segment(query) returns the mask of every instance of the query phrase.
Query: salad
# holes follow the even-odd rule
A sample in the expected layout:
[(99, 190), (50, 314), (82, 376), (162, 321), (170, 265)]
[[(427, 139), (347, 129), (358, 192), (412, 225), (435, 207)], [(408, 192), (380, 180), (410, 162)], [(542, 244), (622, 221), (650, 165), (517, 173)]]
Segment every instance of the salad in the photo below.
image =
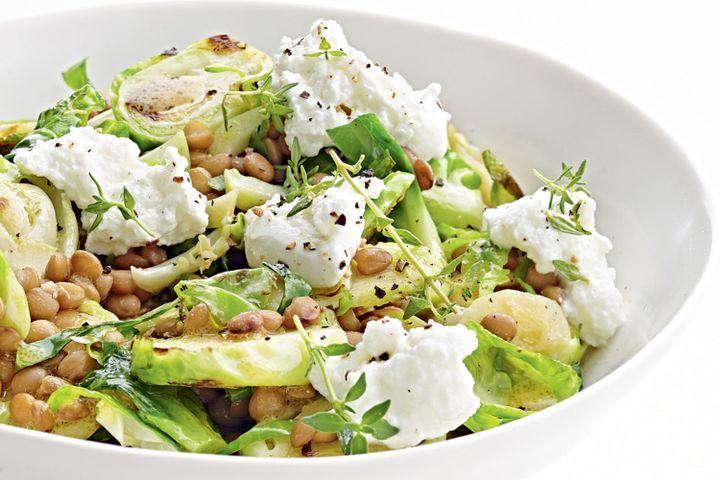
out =
[(282, 39), (274, 56), (224, 34), (205, 38), (182, 50), (172, 48), (119, 72), (105, 92), (89, 78), (85, 59), (61, 74), (71, 93), (30, 121), (0, 123), (0, 370), (0, 423), (94, 441), (146, 449), (271, 457), (345, 455), (411, 447), (479, 432), (518, 420), (574, 395), (582, 386), (582, 359), (589, 349), (603, 347), (625, 319), (613, 269), (605, 261), (612, 244), (595, 227), (596, 204), (584, 181), (586, 162), (559, 165), (559, 172), (536, 173), (535, 193), (525, 194), (500, 158), (471, 144), (452, 124), (439, 99), (438, 83), (419, 90), (348, 43), (340, 24), (318, 19), (304, 37)]

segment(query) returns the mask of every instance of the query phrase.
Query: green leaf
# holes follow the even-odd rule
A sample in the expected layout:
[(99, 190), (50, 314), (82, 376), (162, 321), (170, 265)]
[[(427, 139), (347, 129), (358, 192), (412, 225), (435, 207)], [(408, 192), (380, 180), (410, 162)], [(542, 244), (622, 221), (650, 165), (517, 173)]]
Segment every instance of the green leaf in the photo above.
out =
[(135, 200), (134, 198), (126, 187), (123, 187), (123, 191), (122, 193), (123, 199), (123, 203), (128, 210), (133, 211), (136, 204)]
[(590, 235), (591, 232), (583, 228), (579, 222), (574, 222), (561, 215), (555, 214), (550, 212), (546, 212), (546, 216), (550, 224), (554, 229), (564, 233), (575, 235)]
[(352, 308), (353, 304), (353, 296), (350, 290), (344, 285), (342, 285), (337, 295), (338, 297), (338, 306), (336, 310), (336, 315), (340, 316), (348, 312)]
[(371, 425), (372, 435), (378, 440), (385, 440), (395, 435), (399, 432), (398, 428), (392, 425), (385, 419), (382, 419)]
[(321, 432), (333, 433), (338, 432), (345, 427), (345, 422), (336, 412), (319, 412), (310, 416), (302, 418), (302, 421), (306, 424)]
[(34, 130), (19, 142), (15, 146), (11, 152), (4, 157), (11, 161), (18, 152), (32, 149), (37, 143), (62, 136), (69, 132), (71, 127), (85, 126), (91, 113), (103, 110), (105, 106), (105, 99), (102, 94), (90, 85), (85, 85), (72, 93), (68, 99), (61, 100), (53, 107), (42, 112), (39, 116)]
[(338, 439), (342, 450), (344, 455), (350, 455), (351, 451), (350, 448), (350, 444), (352, 440), (353, 436), (353, 431), (346, 427), (337, 432)]
[(350, 454), (353, 455), (360, 454), (364, 454), (368, 453), (368, 444), (367, 440), (364, 435), (360, 433), (356, 433), (352, 438), (350, 445)]
[(253, 387), (244, 387), (242, 388), (225, 389), (225, 393), (228, 398), (232, 402), (236, 402), (240, 400), (246, 399), (251, 397), (254, 390)]
[(419, 312), (427, 309), (431, 307), (430, 302), (426, 298), (422, 297), (414, 296), (410, 296), (402, 319), (407, 319), (415, 315)]
[(293, 422), (289, 420), (275, 420), (266, 422), (259, 423), (246, 432), (242, 434), (217, 453), (227, 455), (231, 455), (238, 452), (242, 453), (245, 448), (255, 443), (268, 440), (275, 438), (282, 438), (289, 437), (292, 428)]
[(98, 127), (101, 130), (103, 134), (108, 134), (124, 138), (129, 138), (130, 132), (129, 126), (126, 121), (119, 120), (109, 119), (102, 122)]
[(271, 265), (264, 262), (263, 265), (282, 277), (284, 281), (284, 290), (283, 297), (277, 311), (282, 314), (294, 297), (308, 296), (312, 292), (312, 288), (302, 277), (291, 272), (287, 266), (280, 263), (275, 265)]
[(80, 382), (79, 386), (96, 391), (119, 391), (129, 397), (137, 410), (138, 415), (142, 420), (163, 432), (180, 445), (183, 449), (191, 452), (216, 453), (222, 450), (227, 445), (214, 428), (194, 393), (189, 389), (183, 388), (147, 385), (135, 378), (130, 371), (131, 352), (125, 348), (120, 348), (107, 358), (102, 367), (91, 372)]
[(363, 414), (362, 419), (362, 423), (366, 425), (372, 425), (382, 419), (389, 409), (391, 402), (389, 399), (372, 407)]
[(355, 347), (347, 343), (340, 343), (316, 347), (321, 351), (327, 356), (341, 356), (351, 352), (355, 350)]
[(21, 369), (55, 357), (73, 338), (84, 337), (101, 338), (106, 331), (116, 329), (122, 333), (129, 331), (141, 323), (148, 322), (168, 312), (176, 306), (178, 302), (174, 301), (163, 305), (134, 319), (66, 329), (36, 342), (19, 344), (16, 356), (16, 369)]
[(358, 399), (365, 393), (367, 386), (366, 379), (366, 375), (364, 371), (352, 387), (348, 391), (345, 397), (344, 401), (347, 403), (354, 401)]
[(416, 236), (408, 230), (400, 228), (395, 229), (400, 237), (406, 244), (416, 246), (423, 246), (422, 241)]
[(577, 266), (571, 263), (560, 260), (553, 260), (553, 264), (557, 272), (564, 277), (569, 281), (581, 281), (585, 283), (589, 283), (588, 279), (580, 273), (580, 271)]
[(328, 50), (331, 48), (331, 44), (329, 42), (325, 37), (321, 37), (321, 42), (320, 40), (319, 48), (322, 50)]
[(67, 70), (62, 73), (62, 77), (67, 86), (73, 90), (79, 89), (85, 85), (90, 83), (86, 69), (87, 58), (85, 58), (72, 66)]
[(312, 200), (308, 196), (304, 196), (300, 198), (300, 199), (287, 214), (288, 218), (293, 216), (308, 208), (312, 205)]

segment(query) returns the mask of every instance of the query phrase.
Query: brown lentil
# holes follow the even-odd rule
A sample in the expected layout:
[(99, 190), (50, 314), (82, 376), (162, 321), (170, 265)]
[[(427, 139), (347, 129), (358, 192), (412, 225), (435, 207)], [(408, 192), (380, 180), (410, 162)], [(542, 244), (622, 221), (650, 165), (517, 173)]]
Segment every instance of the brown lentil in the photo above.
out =
[(71, 271), (71, 267), (70, 260), (64, 255), (60, 253), (55, 253), (50, 258), (46, 267), (45, 274), (45, 278), (56, 282), (65, 281), (69, 278)]
[(123, 334), (116, 330), (113, 330), (108, 332), (103, 335), (103, 341), (107, 342), (111, 342), (119, 344), (123, 344), (126, 340)]
[(286, 328), (294, 328), (293, 316), (297, 315), (303, 324), (314, 324), (320, 315), (320, 306), (315, 300), (310, 297), (304, 296), (306, 297), (297, 297), (293, 298), (290, 304), (286, 309), (283, 314), (284, 321), (283, 324)]
[(249, 414), (256, 422), (260, 422), (264, 420), (279, 418), (285, 411), (287, 403), (287, 399), (282, 389), (275, 387), (257, 387), (254, 390), (249, 402)]
[(274, 178), (274, 169), (271, 163), (262, 155), (256, 152), (249, 152), (245, 157), (243, 164), (246, 174), (253, 177), (268, 183), (272, 182)]
[(313, 442), (322, 443), (328, 443), (337, 440), (337, 436), (335, 433), (329, 432), (316, 432), (316, 433), (313, 438)]
[(48, 337), (55, 334), (59, 331), (58, 327), (52, 322), (47, 320), (36, 320), (31, 322), (28, 334), (25, 339), (25, 343), (31, 343)]
[(146, 245), (140, 249), (140, 255), (148, 261), (150, 265), (154, 266), (164, 262), (168, 259), (166, 251), (163, 248), (153, 244), (154, 245)]
[(209, 184), (209, 182), (212, 177), (208, 171), (201, 167), (194, 167), (188, 170), (191, 181), (193, 187), (201, 193), (206, 194), (210, 193), (212, 190)]
[(293, 426), (290, 436), (290, 440), (293, 447), (299, 448), (308, 443), (312, 441), (315, 434), (316, 430), (305, 423), (301, 420), (297, 420)]
[(9, 407), (11, 420), (17, 425), (26, 426), (32, 424), (32, 418), (33, 420), (32, 410), (33, 404), (35, 400), (32, 395), (25, 393), (14, 394), (11, 400)]
[(71, 268), (74, 273), (79, 273), (84, 275), (94, 282), (103, 272), (103, 266), (97, 257), (91, 253), (83, 250), (79, 250), (74, 252), (70, 260), (71, 262)]
[(72, 402), (64, 405), (58, 410), (57, 415), (59, 419), (66, 421), (76, 421), (86, 417), (90, 414), (90, 409), (79, 399), (77, 399)]
[(255, 311), (248, 311), (239, 314), (229, 320), (227, 325), (227, 329), (230, 333), (243, 334), (259, 331), (263, 325), (263, 319), (262, 315)]
[(279, 313), (275, 311), (271, 310), (261, 310), (257, 312), (261, 315), (262, 319), (263, 327), (268, 331), (274, 331), (280, 328), (283, 322), (283, 316)]
[(35, 288), (26, 293), (31, 319), (45, 319), (52, 320), (59, 310), (59, 302), (50, 294), (41, 288)]
[(342, 329), (346, 331), (351, 331), (356, 332), (361, 330), (361, 324), (357, 317), (352, 309), (350, 309), (342, 315), (338, 316), (338, 321)]
[(112, 270), (110, 274), (112, 276), (113, 282), (110, 291), (114, 294), (122, 295), (135, 292), (136, 287), (131, 272), (128, 270)]
[(192, 120), (186, 124), (183, 130), (190, 150), (207, 150), (212, 144), (214, 140), (214, 136), (211, 129), (203, 123), (195, 120)]
[(9, 356), (3, 355), (0, 359), (0, 383), (5, 387), (9, 386), (12, 379), (15, 373), (15, 361), (13, 356)]
[(272, 139), (267, 137), (262, 140), (262, 142), (266, 149), (268, 154), (267, 160), (274, 165), (280, 165), (282, 161), (282, 152), (280, 146)]
[(482, 318), (480, 324), (486, 329), (495, 335), (507, 341), (511, 341), (517, 334), (517, 321), (509, 315), (502, 313), (491, 313)]
[(223, 175), (224, 171), (232, 167), (232, 155), (225, 153), (221, 153), (212, 156), (200, 164), (200, 166), (209, 172), (212, 177)]
[(95, 285), (102, 300), (104, 300), (108, 295), (112, 287), (114, 280), (111, 274), (103, 274), (95, 280)]
[(528, 271), (525, 280), (528, 284), (532, 286), (536, 291), (540, 291), (547, 287), (558, 285), (559, 281), (557, 274), (553, 272), (542, 274), (538, 272), (535, 265), (532, 265)]
[(413, 169), (419, 186), (421, 190), (428, 190), (433, 187), (434, 177), (433, 172), (429, 164), (425, 161), (421, 159), (416, 159), (413, 163)]
[(192, 167), (198, 167), (204, 162), (211, 158), (211, 155), (205, 151), (194, 150), (190, 152), (190, 163)]
[(236, 402), (232, 402), (224, 395), (220, 395), (209, 402), (207, 409), (209, 416), (219, 425), (227, 427), (237, 427), (244, 423), (248, 418), (248, 401), (245, 399)]
[(110, 311), (122, 319), (129, 318), (135, 316), (140, 312), (141, 306), (140, 298), (133, 294), (126, 294), (118, 295), (112, 294), (105, 300), (105, 307)]
[(34, 395), (48, 372), (42, 367), (36, 365), (34, 366), (26, 367), (15, 374), (10, 384), (10, 389), (13, 394), (24, 393), (28, 393)]
[(36, 391), (35, 396), (40, 399), (46, 399), (55, 391), (63, 386), (68, 385), (68, 382), (59, 377), (51, 375), (46, 375), (42, 380)]
[(542, 295), (550, 299), (556, 301), (559, 305), (564, 301), (565, 295), (565, 291), (561, 287), (557, 286), (549, 286), (551, 287), (546, 287), (541, 290), (541, 295)]
[(84, 349), (82, 350), (72, 351), (61, 361), (58, 367), (58, 374), (66, 380), (72, 383), (76, 383), (83, 379), (90, 371), (97, 367), (96, 361)]
[(31, 408), (32, 416), (32, 422), (35, 429), (39, 431), (49, 432), (54, 428), (54, 415), (50, 410), (46, 402), (39, 400), (34, 400)]
[(393, 257), (389, 252), (381, 248), (375, 247), (366, 247), (358, 250), (354, 258), (357, 265), (357, 270), (364, 275), (372, 275), (384, 271), (392, 263)]
[(19, 343), (23, 340), (19, 333), (15, 330), (9, 327), (0, 327), (0, 352), (15, 352)]
[(64, 330), (68, 328), (73, 328), (78, 326), (82, 321), (82, 316), (78, 311), (74, 310), (63, 310), (59, 311), (53, 321), (59, 330)]
[(38, 288), (40, 285), (40, 281), (39, 277), (37, 273), (33, 268), (28, 266), (20, 269), (15, 272), (16, 277), (23, 288), (25, 292), (26, 292), (34, 288)]
[(100, 302), (101, 298), (99, 293), (95, 285), (91, 279), (85, 275), (80, 273), (74, 273), (69, 278), (70, 282), (80, 287), (84, 290), (86, 297), (96, 302)]
[(55, 285), (58, 287), (56, 299), (59, 305), (59, 308), (63, 310), (70, 309), (75, 309), (81, 305), (85, 298), (85, 290), (81, 287), (73, 283), (67, 282), (59, 282)]
[(195, 332), (203, 330), (208, 327), (210, 318), (209, 309), (205, 303), (200, 303), (191, 308), (184, 320), (184, 327), (187, 332)]
[(132, 267), (141, 268), (146, 268), (150, 266), (150, 264), (147, 259), (133, 252), (129, 252), (115, 258), (113, 264), (114, 268), (124, 270), (128, 270)]

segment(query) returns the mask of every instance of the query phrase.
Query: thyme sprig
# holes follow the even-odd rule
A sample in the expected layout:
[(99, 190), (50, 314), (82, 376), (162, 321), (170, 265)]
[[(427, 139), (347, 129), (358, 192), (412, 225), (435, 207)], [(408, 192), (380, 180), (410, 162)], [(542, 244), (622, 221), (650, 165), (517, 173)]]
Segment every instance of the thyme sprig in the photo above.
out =
[(96, 216), (91, 226), (88, 230), (89, 233), (96, 229), (103, 220), (105, 213), (114, 207), (118, 209), (125, 220), (132, 220), (146, 233), (154, 238), (156, 235), (140, 222), (134, 209), (136, 203), (134, 198), (127, 188), (123, 186), (122, 197), (122, 203), (109, 200), (105, 197), (100, 185), (93, 175), (89, 173), (90, 177), (97, 189), (98, 193), (93, 196), (94, 201), (83, 210), (89, 213), (94, 213)]
[(325, 346), (316, 346), (304, 328), (298, 316), (294, 314), (293, 322), (303, 341), (310, 355), (310, 367), (317, 365), (328, 393), (328, 397), (333, 411), (319, 412), (304, 418), (301, 421), (321, 432), (336, 433), (344, 454), (362, 454), (368, 452), (368, 445), (366, 435), (370, 435), (379, 440), (385, 440), (398, 433), (399, 429), (383, 418), (388, 411), (391, 403), (389, 399), (382, 402), (368, 409), (362, 416), (360, 422), (356, 422), (350, 417), (350, 413), (356, 413), (348, 404), (362, 397), (367, 389), (366, 377), (364, 372), (350, 388), (342, 400), (338, 397), (330, 380), (325, 363), (327, 357), (343, 355), (353, 351), (354, 347), (348, 344), (336, 344)]
[(385, 236), (389, 237), (397, 244), (406, 260), (419, 272), (425, 283), (447, 307), (452, 307), (453, 304), (437, 283), (434, 277), (429, 274), (411, 251), (403, 240), (401, 235), (396, 228), (392, 225), (393, 220), (386, 215), (375, 203), (361, 187), (356, 184), (350, 173), (358, 173), (362, 167), (362, 162), (365, 156), (361, 156), (357, 163), (353, 165), (349, 165), (343, 162), (334, 149), (327, 149), (328, 153), (336, 165), (337, 173), (359, 194), (364, 198), (366, 204), (377, 218), (377, 227)]
[(321, 37), (321, 40), (319, 46), (319, 51), (310, 53), (305, 53), (304, 56), (307, 57), (318, 57), (323, 56), (328, 61), (330, 56), (338, 57), (348, 55), (344, 51), (336, 49), (335, 50), (331, 49), (331, 45), (325, 37)]
[[(580, 221), (580, 210), (583, 200), (573, 201), (571, 193), (576, 192), (582, 192), (589, 196), (589, 192), (585, 187), (585, 183), (582, 178), (586, 169), (587, 160), (583, 160), (577, 170), (573, 171), (573, 167), (563, 162), (561, 174), (556, 178), (551, 180), (545, 177), (536, 170), (533, 170), (534, 175), (542, 181), (550, 192), (548, 206), (545, 216), (552, 227), (561, 232), (576, 235), (588, 235), (592, 233), (584, 228)], [(553, 212), (555, 208), (557, 213)]]

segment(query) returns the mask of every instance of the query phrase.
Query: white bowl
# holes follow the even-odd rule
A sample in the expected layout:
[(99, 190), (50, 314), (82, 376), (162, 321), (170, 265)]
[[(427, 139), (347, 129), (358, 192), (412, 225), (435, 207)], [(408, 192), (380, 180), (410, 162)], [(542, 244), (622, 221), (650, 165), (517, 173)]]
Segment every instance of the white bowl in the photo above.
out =
[(697, 301), (707, 267), (713, 263), (710, 203), (704, 188), (689, 160), (668, 135), (630, 104), (583, 75), (538, 54), (494, 40), (397, 19), (331, 9), (255, 3), (199, 2), (178, 4), (167, 3), (97, 8), (0, 23), (0, 44), (5, 45), (0, 80), (0, 118), (31, 117), (67, 93), (58, 73), (86, 55), (94, 84), (108, 86), (114, 72), (173, 45), (180, 48), (203, 36), (226, 32), (273, 54), (282, 35), (299, 36), (320, 16), (341, 21), (352, 44), (365, 50), (372, 58), (403, 74), (417, 88), (434, 81), (444, 85), (442, 98), (456, 125), (481, 147), (491, 147), (530, 192), (538, 186), (529, 171), (533, 167), (552, 175), (561, 163), (589, 159), (588, 184), (599, 204), (599, 228), (616, 244), (610, 260), (618, 272), (618, 284), (625, 297), (630, 321), (605, 349), (592, 354), (585, 366), (586, 389), (567, 401), (522, 420), (486, 432), (417, 448), (348, 458), (296, 459), (260, 459), (132, 450), (0, 426), (0, 471), (8, 478), (93, 478), (114, 479), (171, 477), (175, 480), (213, 475), (271, 478), (423, 478), (458, 477), (513, 478), (538, 470), (570, 447), (600, 420), (604, 411), (638, 380), (670, 344)]

